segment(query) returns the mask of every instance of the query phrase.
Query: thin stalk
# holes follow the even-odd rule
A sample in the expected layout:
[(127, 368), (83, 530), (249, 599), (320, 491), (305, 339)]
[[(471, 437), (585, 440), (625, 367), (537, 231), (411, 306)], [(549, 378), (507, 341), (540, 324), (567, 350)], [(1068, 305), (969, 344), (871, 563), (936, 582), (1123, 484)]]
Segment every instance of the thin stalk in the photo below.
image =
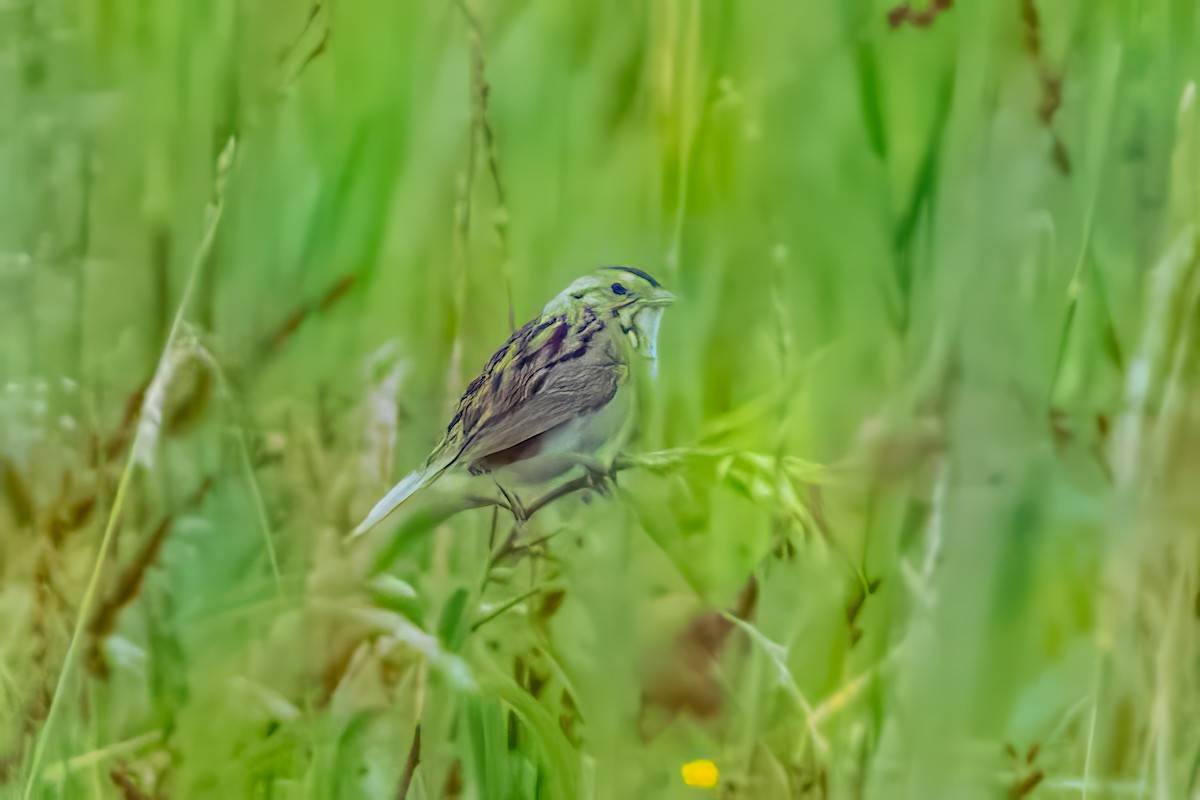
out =
[(492, 611), (473, 623), (470, 628), (471, 633), (476, 631), (484, 625), (502, 615), (517, 605), (545, 591), (550, 586), (538, 586), (529, 590), (506, 601)]
[(1087, 201), (1081, 240), (1072, 275), (1067, 290), (1068, 306), (1061, 330), (1053, 369), (1048, 389), (1048, 402), (1052, 404), (1064, 366), (1088, 264), (1092, 261), (1091, 251), (1097, 204), (1100, 193), (1100, 174), (1105, 165), (1104, 158), (1108, 151), (1110, 123), (1113, 114), (1115, 93), (1122, 63), (1123, 51), (1118, 47), (1109, 57), (1100, 83), (1102, 100), (1098, 104), (1099, 110), (1094, 128), (1098, 132), (1097, 139), (1098, 143), (1089, 160)]
[(244, 431), (239, 427), (235, 435), (241, 466), (245, 472), (260, 529), (264, 539), (265, 546), (277, 591), (282, 597), (283, 591), (282, 578), (274, 545), (268, 513), (253, 469), (245, 439)]
[[(240, 464), (245, 473), (256, 515), (263, 538), (277, 592), (282, 597), (284, 593), (281, 573), (273, 540), (269, 517), (255, 473), (246, 441), (245, 428), (238, 422), (231, 433), (235, 441)], [(228, 378), (214, 357), (206, 350), (198, 347), (197, 354), (212, 373), (229, 408), (236, 416), (240, 416)]]
[(477, 137), (482, 137), (488, 169), (496, 195), (496, 208), (492, 218), (493, 227), (500, 251), (500, 277), (504, 288), (507, 305), (507, 316), (510, 332), (516, 330), (508, 235), (508, 211), (507, 196), (502, 180), (494, 133), (488, 112), (488, 107), (491, 88), (487, 81), (486, 70), (487, 65), (485, 39), (482, 25), (465, 0), (458, 0), (456, 4), (466, 20), (470, 30), (471, 46), (472, 114), (471, 136), (473, 148)]
[(1087, 800), (1091, 781), (1090, 781), (1093, 759), (1094, 746), (1097, 733), (1099, 708), (1101, 696), (1103, 674), (1102, 669), (1104, 654), (1097, 653), (1095, 687), (1090, 718), (1081, 789), (1081, 800)]
[(46, 771), (47, 780), (59, 781), (70, 774), (101, 763), (117, 756), (135, 752), (148, 745), (155, 744), (162, 740), (164, 733), (159, 730), (152, 730), (140, 735), (93, 750), (52, 765)]
[(679, 143), (680, 150), (675, 203), (667, 261), (668, 278), (674, 283), (678, 283), (682, 257), (683, 233), (687, 211), (687, 203), (693, 147), (699, 130), (700, 118), (697, 108), (695, 79), (699, 64), (701, 4), (695, 0), (688, 0), (686, 39), (684, 43), (683, 64), (678, 112), (680, 120)]

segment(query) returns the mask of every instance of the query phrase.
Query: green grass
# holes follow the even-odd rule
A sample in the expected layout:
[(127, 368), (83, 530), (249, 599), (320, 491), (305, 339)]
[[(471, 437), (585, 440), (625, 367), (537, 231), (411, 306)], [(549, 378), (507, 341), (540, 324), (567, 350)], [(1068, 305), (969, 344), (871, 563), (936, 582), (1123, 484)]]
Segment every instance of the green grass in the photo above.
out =
[[(608, 6), (533, 2), (10, 0), (0, 4), (0, 795), (16, 797), (492, 798), (1185, 798), (1200, 792), (1200, 458), (1200, 131), (1195, 93), (1200, 11), (1184, 0), (958, 2), (940, 13), (861, 0), (815, 3), (676, 0)], [(640, 265), (680, 297), (662, 326), (659, 377), (643, 396), (641, 432), (612, 499), (571, 494), (538, 511), (514, 552), (504, 511), (461, 495), (488, 487), (440, 483), (352, 547), (341, 539), (378, 497), (434, 446), (457, 394), (504, 338), (574, 277), (606, 262)], [(716, 789), (686, 787), (680, 768), (702, 758), (721, 770)]]

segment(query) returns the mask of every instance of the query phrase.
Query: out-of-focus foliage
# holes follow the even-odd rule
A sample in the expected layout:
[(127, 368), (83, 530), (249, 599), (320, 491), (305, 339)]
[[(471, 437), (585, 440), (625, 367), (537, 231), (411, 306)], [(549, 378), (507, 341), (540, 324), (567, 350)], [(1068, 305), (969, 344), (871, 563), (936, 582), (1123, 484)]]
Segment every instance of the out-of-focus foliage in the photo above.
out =
[[(534, 0), (210, 0), (4, 0), (0, 5), (0, 785), (22, 797), (523, 798), (794, 798), (1191, 797), (1200, 787), (1200, 499), (1199, 146), (1195, 89), (1200, 11), (1188, 0), (916, 3), (659, 0), (615, 5)], [(416, 500), (352, 548), (341, 539), (380, 494), (435, 444), (451, 403), (496, 346), (572, 278), (604, 262), (642, 266), (679, 295), (662, 328), (660, 376), (644, 395), (641, 436), (611, 499), (570, 494), (539, 511), (516, 542), (504, 511), (461, 495), (492, 490), (450, 481)], [(711, 761), (715, 789), (687, 787), (681, 768)]]

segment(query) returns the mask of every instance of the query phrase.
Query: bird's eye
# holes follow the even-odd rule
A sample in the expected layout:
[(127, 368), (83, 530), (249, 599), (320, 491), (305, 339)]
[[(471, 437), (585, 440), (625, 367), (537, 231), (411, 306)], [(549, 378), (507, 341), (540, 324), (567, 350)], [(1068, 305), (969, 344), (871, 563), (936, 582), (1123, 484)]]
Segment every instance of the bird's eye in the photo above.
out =
[(610, 288), (613, 294), (620, 296), (628, 294), (628, 290), (620, 283), (613, 283)]

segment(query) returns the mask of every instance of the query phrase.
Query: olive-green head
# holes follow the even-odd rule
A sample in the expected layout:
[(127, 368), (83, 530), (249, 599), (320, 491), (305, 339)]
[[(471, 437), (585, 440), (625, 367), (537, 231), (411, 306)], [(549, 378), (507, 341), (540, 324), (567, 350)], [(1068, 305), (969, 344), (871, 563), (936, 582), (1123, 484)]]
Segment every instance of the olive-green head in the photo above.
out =
[(633, 348), (648, 359), (655, 359), (658, 327), (663, 309), (674, 301), (674, 295), (665, 289), (648, 273), (638, 268), (622, 266), (604, 266), (573, 282), (545, 307), (542, 315), (549, 316), (568, 313), (573, 309), (587, 308), (604, 318), (617, 320)]
[(661, 307), (671, 304), (675, 297), (663, 288), (651, 275), (638, 268), (621, 266), (604, 266), (573, 282), (547, 305), (544, 314), (560, 313), (570, 306), (581, 306), (589, 308), (601, 315), (609, 316), (616, 312), (622, 315), (626, 310), (633, 311), (647, 307)]

